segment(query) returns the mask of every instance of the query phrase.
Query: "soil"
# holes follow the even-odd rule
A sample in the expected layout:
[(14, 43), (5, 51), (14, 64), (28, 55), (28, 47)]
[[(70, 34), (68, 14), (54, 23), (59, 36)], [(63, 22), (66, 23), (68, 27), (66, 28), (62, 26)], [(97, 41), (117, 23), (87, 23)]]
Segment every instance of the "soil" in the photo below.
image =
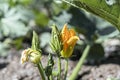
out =
[[(37, 70), (36, 66), (29, 62), (24, 64), (21, 64), (20, 61), (21, 51), (17, 51), (14, 49), (13, 48), (7, 57), (0, 57), (0, 80), (41, 80), (40, 76), (39, 75), (38, 68)], [(119, 80), (120, 80), (120, 56), (114, 56), (116, 57), (112, 56), (114, 57), (109, 57), (100, 62), (96, 64), (91, 64), (85, 63), (82, 67), (82, 68), (79, 72), (78, 76), (76, 80), (105, 80), (110, 77), (113, 77), (118, 79)], [(69, 69), (67, 77), (68, 76), (72, 73), (73, 68), (74, 68), (78, 61), (69, 60)], [(42, 63), (45, 67), (47, 60), (47, 55), (43, 55), (41, 60), (42, 60), (43, 63)], [(62, 68), (65, 66), (63, 66), (64, 64), (64, 60), (62, 60)], [(54, 58), (55, 60), (56, 61), (56, 57)], [(55, 62), (56, 63), (57, 65), (57, 62)]]

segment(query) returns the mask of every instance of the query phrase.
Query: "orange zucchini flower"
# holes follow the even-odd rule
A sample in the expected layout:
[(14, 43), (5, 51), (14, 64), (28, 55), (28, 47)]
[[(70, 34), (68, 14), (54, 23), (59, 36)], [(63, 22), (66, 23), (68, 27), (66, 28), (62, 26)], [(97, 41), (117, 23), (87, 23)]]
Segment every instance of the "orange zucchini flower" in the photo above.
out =
[(71, 56), (73, 52), (74, 47), (77, 41), (78, 39), (79, 41), (79, 37), (77, 36), (76, 35), (75, 31), (73, 29), (69, 29), (67, 28), (67, 24), (65, 24), (61, 32), (61, 35), (63, 48), (61, 52), (61, 56), (65, 58), (67, 58)]

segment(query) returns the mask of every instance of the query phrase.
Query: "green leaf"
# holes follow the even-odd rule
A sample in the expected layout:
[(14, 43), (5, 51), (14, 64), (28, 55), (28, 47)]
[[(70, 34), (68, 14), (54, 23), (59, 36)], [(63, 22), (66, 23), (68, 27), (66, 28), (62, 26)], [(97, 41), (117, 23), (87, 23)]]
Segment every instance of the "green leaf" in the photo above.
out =
[[(76, 7), (85, 9), (86, 10), (101, 17), (110, 22), (114, 25), (115, 25), (118, 30), (120, 30), (120, 0), (115, 0), (116, 1), (114, 2), (109, 2), (106, 0), (90, 0), (92, 1), (88, 0), (61, 0), (68, 3)], [(111, 0), (113, 1), (115, 1), (113, 0)]]
[(93, 44), (90, 49), (89, 54), (87, 58), (88, 61), (92, 61), (96, 62), (103, 59), (104, 57), (104, 50), (101, 44)]
[(10, 45), (7, 43), (6, 43), (2, 42), (4, 43), (0, 42), (0, 56), (7, 56), (10, 48)]
[(49, 44), (50, 40), (50, 33), (46, 32), (45, 32), (41, 34), (40, 39), (41, 43), (40, 46), (43, 47), (44, 47)]
[(16, 37), (25, 35), (28, 30), (28, 28), (26, 28), (24, 24), (23, 24), (18, 21), (14, 21), (7, 19), (6, 19), (2, 20), (2, 22), (1, 27), (2, 25), (1, 29), (3, 33), (4, 36), (9, 36), (13, 38)]
[(33, 17), (32, 13), (28, 10), (23, 8), (22, 6), (10, 7), (10, 5), (6, 3), (0, 3), (0, 14), (1, 12), (0, 17), (0, 34), (4, 35), (1, 37), (5, 36), (13, 38), (22, 36), (26, 35), (27, 31), (28, 33), (29, 28), (27, 26), (28, 22), (32, 19), (33, 19)]
[(37, 24), (41, 26), (46, 26), (48, 24), (49, 18), (47, 17), (48, 16), (41, 12), (38, 13), (35, 13), (36, 15), (35, 19), (36, 23)]
[(54, 16), (52, 20), (49, 21), (49, 25), (55, 24), (59, 26), (58, 27), (62, 28), (64, 24), (69, 22), (72, 17), (72, 15), (65, 11), (63, 11), (62, 14), (61, 14), (58, 16)]

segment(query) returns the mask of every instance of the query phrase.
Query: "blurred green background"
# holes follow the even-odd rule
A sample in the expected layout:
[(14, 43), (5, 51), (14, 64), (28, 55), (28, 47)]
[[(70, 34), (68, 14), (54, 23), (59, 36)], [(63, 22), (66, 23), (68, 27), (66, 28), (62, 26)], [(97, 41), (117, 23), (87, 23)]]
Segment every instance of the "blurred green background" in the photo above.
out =
[(81, 40), (79, 41), (78, 42), (76, 48), (75, 46), (76, 53), (81, 54), (78, 52), (82, 52), (84, 50), (84, 46), (89, 43), (93, 44), (92, 48), (89, 52), (95, 54), (93, 55), (88, 57), (88, 59), (98, 59), (104, 56), (104, 50), (103, 45), (104, 41), (108, 40), (109, 39), (115, 38), (119, 39), (119, 34), (118, 30), (114, 29), (116, 28), (108, 22), (92, 14), (69, 5), (58, 0), (0, 0), (0, 56), (5, 56), (8, 54), (10, 50), (14, 49), (18, 50), (22, 49), (27, 48), (31, 45), (32, 31), (35, 30), (39, 35), (41, 43), (40, 45), (43, 50), (44, 54), (51, 52), (49, 45), (50, 39), (51, 25), (56, 24), (59, 29), (61, 29), (65, 23), (68, 23), (68, 25), (70, 28), (74, 28), (76, 31)]

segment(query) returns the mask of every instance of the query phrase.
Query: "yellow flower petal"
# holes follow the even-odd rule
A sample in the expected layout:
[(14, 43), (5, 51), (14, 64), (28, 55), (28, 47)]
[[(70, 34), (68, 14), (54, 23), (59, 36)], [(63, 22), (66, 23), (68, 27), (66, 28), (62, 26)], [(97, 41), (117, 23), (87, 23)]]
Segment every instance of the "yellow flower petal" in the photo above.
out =
[(75, 36), (72, 36), (67, 42), (67, 44), (73, 46), (74, 48), (74, 46), (77, 41), (78, 39), (79, 41), (79, 37)]
[(69, 31), (67, 27), (67, 24), (65, 24), (63, 28), (61, 33), (62, 35), (61, 34), (62, 38), (63, 43), (64, 42), (68, 40), (69, 38)]
[(63, 50), (61, 51), (61, 55), (62, 57), (66, 57), (66, 58), (71, 56), (75, 45), (77, 41), (78, 39), (79, 41), (79, 37), (77, 37), (75, 31), (73, 29), (69, 29), (67, 28), (67, 24), (65, 24), (61, 32), (61, 39), (62, 37), (61, 41), (62, 39)]
[(71, 37), (76, 35), (74, 30), (72, 29), (69, 30), (70, 36)]

